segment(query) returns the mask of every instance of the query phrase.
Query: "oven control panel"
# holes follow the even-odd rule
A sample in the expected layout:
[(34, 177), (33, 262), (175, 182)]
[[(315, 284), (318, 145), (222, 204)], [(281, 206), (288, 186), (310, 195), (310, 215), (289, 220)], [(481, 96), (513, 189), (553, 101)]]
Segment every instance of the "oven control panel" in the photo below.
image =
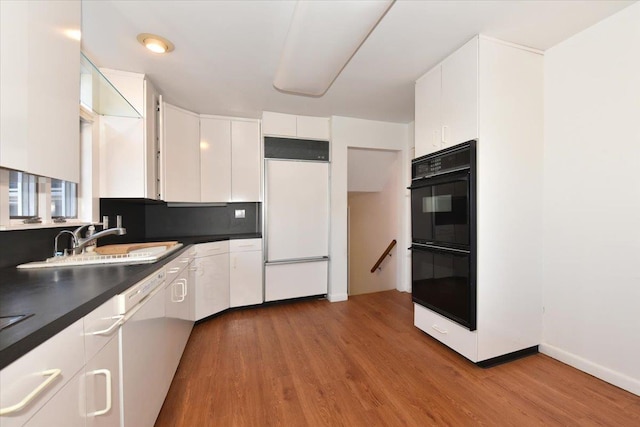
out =
[(471, 151), (469, 145), (466, 143), (460, 146), (438, 152), (412, 160), (412, 179), (418, 179), (453, 171), (469, 168), (471, 161)]

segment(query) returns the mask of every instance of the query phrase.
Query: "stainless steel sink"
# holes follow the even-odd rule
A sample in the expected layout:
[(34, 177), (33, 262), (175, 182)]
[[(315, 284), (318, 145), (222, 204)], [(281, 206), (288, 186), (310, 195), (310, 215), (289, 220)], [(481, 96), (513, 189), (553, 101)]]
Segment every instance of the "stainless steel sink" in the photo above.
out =
[(106, 255), (94, 253), (86, 253), (75, 255), (60, 256), (49, 258), (43, 261), (34, 262), (18, 265), (17, 269), (33, 269), (77, 266), (94, 265), (121, 264), (127, 265), (153, 263), (175, 252), (183, 246), (180, 242), (172, 246), (161, 245), (148, 247), (133, 250), (123, 254), (112, 254)]

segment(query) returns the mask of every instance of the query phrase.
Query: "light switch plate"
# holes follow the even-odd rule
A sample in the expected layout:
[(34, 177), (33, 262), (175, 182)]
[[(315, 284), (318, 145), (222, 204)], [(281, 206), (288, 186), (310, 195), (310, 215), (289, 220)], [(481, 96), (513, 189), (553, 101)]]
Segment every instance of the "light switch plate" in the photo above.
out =
[(235, 217), (236, 219), (241, 218), (245, 218), (245, 210), (243, 209), (236, 209), (235, 212)]

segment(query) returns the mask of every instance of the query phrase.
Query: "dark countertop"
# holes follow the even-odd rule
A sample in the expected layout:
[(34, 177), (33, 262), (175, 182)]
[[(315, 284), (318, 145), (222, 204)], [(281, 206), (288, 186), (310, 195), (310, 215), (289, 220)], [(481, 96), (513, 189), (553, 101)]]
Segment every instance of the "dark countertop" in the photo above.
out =
[(167, 257), (152, 264), (67, 267), (26, 270), (19, 270), (14, 267), (0, 269), (0, 316), (6, 316), (26, 314), (31, 316), (0, 331), (0, 370), (94, 310), (114, 296), (129, 288), (184, 252), (189, 245), (200, 243), (233, 239), (262, 238), (259, 234), (252, 234), (178, 237), (153, 239), (148, 241), (163, 241), (176, 240), (184, 244), (184, 248)]

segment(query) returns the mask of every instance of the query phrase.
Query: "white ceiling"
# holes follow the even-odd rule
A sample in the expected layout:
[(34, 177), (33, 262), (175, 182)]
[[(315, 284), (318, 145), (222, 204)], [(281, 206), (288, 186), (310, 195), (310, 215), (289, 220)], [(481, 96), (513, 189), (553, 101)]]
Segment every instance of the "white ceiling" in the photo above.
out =
[[(542, 50), (549, 48), (634, 2), (630, 1), (419, 1), (397, 0), (322, 98), (314, 98), (281, 93), (273, 87), (273, 79), (295, 5), (294, 1), (277, 0), (213, 1), (110, 1), (82, 0), (82, 49), (97, 66), (147, 74), (168, 102), (199, 113), (259, 118), (263, 110), (317, 116), (337, 115), (403, 123), (413, 121), (413, 84), (415, 80), (453, 51), (478, 33)], [(160, 34), (175, 43), (175, 51), (166, 55), (155, 55), (145, 50), (135, 39), (142, 32)], [(341, 1), (334, 1), (337, 14)], [(326, 31), (331, 32), (331, 22), (327, 22)]]

